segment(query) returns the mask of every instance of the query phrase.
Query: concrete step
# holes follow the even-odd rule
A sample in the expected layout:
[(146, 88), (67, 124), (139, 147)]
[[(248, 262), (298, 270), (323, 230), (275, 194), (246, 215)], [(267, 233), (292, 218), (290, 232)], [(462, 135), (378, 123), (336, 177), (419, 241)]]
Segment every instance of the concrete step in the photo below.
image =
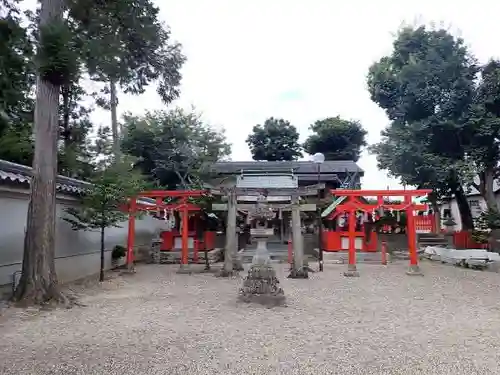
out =
[[(181, 250), (177, 250), (165, 251), (151, 251), (148, 258), (144, 260), (148, 263), (180, 263), (181, 255), (182, 255)], [(208, 258), (210, 263), (215, 263), (219, 261), (222, 257), (223, 249), (215, 249), (208, 252)], [(206, 253), (203, 251), (198, 252), (198, 264), (203, 264), (205, 260)], [(194, 254), (191, 249), (188, 254), (188, 263), (194, 263)]]
[(421, 246), (428, 246), (439, 245), (437, 244), (446, 246), (448, 243), (448, 241), (444, 240), (431, 240), (429, 241), (420, 241), (417, 243)]
[(418, 240), (421, 241), (441, 240), (445, 240), (447, 239), (443, 236), (433, 235), (435, 236), (418, 237)]
[[(325, 263), (329, 264), (348, 263), (348, 251), (342, 251), (340, 252), (323, 252), (323, 259)], [(382, 254), (379, 252), (367, 253), (369, 252), (356, 252), (356, 263), (365, 263), (382, 264)], [(391, 255), (387, 254), (387, 260), (389, 261)]]
[[(288, 254), (286, 253), (269, 253), (271, 260), (282, 261), (287, 261), (288, 259)], [(244, 263), (248, 263), (251, 262), (255, 254), (255, 252), (244, 252), (240, 254), (240, 255)]]
[(449, 244), (448, 240), (444, 239), (436, 238), (425, 238), (427, 239), (422, 239), (418, 241), (418, 245), (419, 247), (434, 246), (446, 246)]
[[(269, 249), (269, 253), (272, 263), (283, 263), (288, 262), (288, 250)], [(254, 256), (256, 252), (255, 250), (250, 250), (246, 249), (239, 253), (243, 263), (251, 263)], [(305, 254), (303, 259), (314, 259), (314, 257)]]
[(448, 241), (445, 237), (445, 236), (441, 234), (431, 233), (421, 233), (417, 234), (417, 243), (419, 248), (430, 246), (446, 246), (448, 245)]

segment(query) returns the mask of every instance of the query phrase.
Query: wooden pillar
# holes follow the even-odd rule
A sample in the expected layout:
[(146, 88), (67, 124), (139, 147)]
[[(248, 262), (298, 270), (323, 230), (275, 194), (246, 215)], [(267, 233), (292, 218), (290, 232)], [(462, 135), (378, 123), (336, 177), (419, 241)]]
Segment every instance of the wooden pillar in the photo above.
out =
[(188, 263), (188, 259), (189, 251), (188, 247), (189, 241), (188, 243), (189, 235), (189, 212), (187, 198), (183, 198), (180, 207), (181, 211), (180, 216), (181, 214), (181, 259), (180, 266), (177, 273), (186, 274), (190, 274), (191, 272)]
[(127, 267), (130, 271), (133, 268), (134, 254), (133, 254), (135, 238), (135, 223), (136, 201), (136, 197), (130, 198), (129, 209), (128, 227), (127, 246), (127, 252), (126, 261)]
[(188, 264), (188, 256), (189, 252), (188, 245), (189, 221), (189, 213), (186, 200), (183, 202), (182, 215), (182, 246), (181, 261), (181, 265), (187, 266)]
[(353, 210), (349, 211), (348, 226), (349, 237), (348, 258), (348, 264), (352, 270), (356, 270), (356, 251), (355, 244), (356, 236), (355, 238), (356, 226), (356, 212)]
[(407, 231), (408, 245), (409, 255), (410, 259), (409, 268), (407, 272), (408, 275), (422, 275), (418, 264), (417, 243), (416, 234), (414, 213), (414, 209), (411, 196), (405, 196), (405, 203), (407, 206), (406, 210), (407, 222)]
[(193, 252), (193, 262), (196, 264), (198, 264), (199, 258), (199, 254), (200, 242), (196, 237), (193, 242), (193, 247), (194, 245)]
[(355, 244), (356, 236), (355, 238), (356, 226), (356, 211), (352, 209), (348, 213), (348, 229), (349, 237), (348, 260), (348, 267), (347, 272), (344, 272), (344, 276), (351, 277), (355, 277), (360, 275), (357, 270), (356, 261), (356, 249)]

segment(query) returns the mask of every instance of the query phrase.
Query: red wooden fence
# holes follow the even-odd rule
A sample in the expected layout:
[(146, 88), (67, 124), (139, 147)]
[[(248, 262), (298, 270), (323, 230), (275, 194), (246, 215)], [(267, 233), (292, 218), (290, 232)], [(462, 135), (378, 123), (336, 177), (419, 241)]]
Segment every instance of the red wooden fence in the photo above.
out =
[(473, 240), (471, 232), (467, 231), (458, 231), (453, 234), (453, 243), (456, 249), (489, 249), (489, 244), (482, 244), (478, 243)]
[(425, 215), (421, 216), (415, 216), (415, 229), (417, 233), (433, 233), (435, 228), (435, 216), (433, 215)]
[[(342, 239), (349, 239), (349, 232), (341, 232), (325, 230), (322, 234), (323, 234), (323, 244), (322, 244), (324, 251), (344, 251), (348, 249), (347, 245), (343, 247)], [(377, 251), (377, 247), (378, 239), (377, 233), (371, 231), (370, 241), (366, 242), (364, 240), (365, 236), (365, 232), (355, 232), (355, 238), (363, 239), (362, 251), (373, 252)]]

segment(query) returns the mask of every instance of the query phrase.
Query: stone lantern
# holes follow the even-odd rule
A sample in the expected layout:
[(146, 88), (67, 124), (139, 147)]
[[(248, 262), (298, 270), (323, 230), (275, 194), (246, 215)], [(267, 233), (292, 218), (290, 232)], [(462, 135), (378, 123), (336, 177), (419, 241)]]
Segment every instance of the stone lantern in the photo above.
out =
[(454, 227), (457, 225), (454, 219), (450, 216), (443, 222), (443, 226), (444, 225), (446, 229), (445, 230), (447, 234), (451, 234), (454, 233)]
[(265, 197), (260, 196), (254, 209), (249, 212), (249, 216), (256, 222), (255, 227), (251, 229), (251, 235), (257, 242), (257, 248), (251, 266), (240, 290), (239, 295), (240, 300), (247, 302), (257, 302), (266, 305), (270, 307), (284, 304), (285, 300), (284, 291), (279, 285), (276, 273), (271, 264), (271, 261), (267, 247), (267, 239), (274, 234), (273, 228), (268, 228), (267, 223), (275, 217), (273, 210), (265, 202)]

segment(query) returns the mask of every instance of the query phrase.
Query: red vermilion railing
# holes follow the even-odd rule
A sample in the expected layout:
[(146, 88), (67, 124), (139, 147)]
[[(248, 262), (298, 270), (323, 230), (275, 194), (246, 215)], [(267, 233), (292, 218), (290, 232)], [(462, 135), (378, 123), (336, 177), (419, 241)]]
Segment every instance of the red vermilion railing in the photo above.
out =
[(453, 234), (453, 243), (456, 249), (488, 249), (490, 244), (484, 243), (478, 243), (473, 240), (471, 232), (467, 231), (458, 231)]
[(435, 230), (435, 216), (433, 215), (425, 215), (421, 216), (415, 216), (415, 228), (417, 233), (433, 233)]

